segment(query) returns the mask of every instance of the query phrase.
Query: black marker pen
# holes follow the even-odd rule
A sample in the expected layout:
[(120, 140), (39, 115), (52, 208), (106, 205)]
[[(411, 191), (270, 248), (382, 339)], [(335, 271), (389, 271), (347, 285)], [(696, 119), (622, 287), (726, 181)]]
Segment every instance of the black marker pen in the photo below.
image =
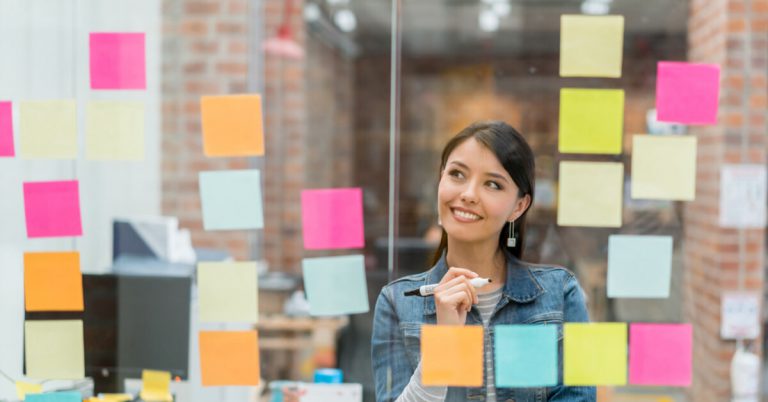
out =
[[(429, 296), (434, 294), (434, 289), (440, 285), (438, 284), (432, 284), (430, 285), (424, 285), (418, 288), (406, 291), (404, 293), (405, 296), (420, 296), (424, 297)], [(482, 287), (492, 282), (491, 278), (475, 278), (470, 280), (470, 283), (473, 287), (478, 288)]]

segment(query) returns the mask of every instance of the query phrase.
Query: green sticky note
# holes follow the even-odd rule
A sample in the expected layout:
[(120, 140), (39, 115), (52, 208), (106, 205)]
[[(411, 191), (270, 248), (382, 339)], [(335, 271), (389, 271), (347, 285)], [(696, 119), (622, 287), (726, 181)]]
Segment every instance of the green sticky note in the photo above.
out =
[(627, 323), (564, 323), (564, 385), (572, 386), (627, 385)]
[(561, 226), (603, 227), (620, 227), (622, 223), (623, 189), (623, 164), (612, 162), (591, 162), (561, 161), (559, 171), (558, 212), (557, 223)]
[(562, 15), (561, 20), (560, 70), (560, 75), (564, 77), (600, 77), (617, 78), (621, 77), (623, 51), (624, 17), (619, 15), (598, 16), (576, 15)]
[(558, 381), (558, 327), (554, 325), (498, 325), (494, 327), (495, 378), (496, 387), (534, 387), (555, 386)]
[(633, 199), (675, 200), (684, 201), (691, 201), (695, 199), (696, 185), (697, 138), (692, 136), (667, 136), (635, 135), (633, 139), (631, 193)]
[(618, 154), (622, 153), (622, 141), (624, 106), (624, 91), (616, 89), (588, 89), (562, 88), (560, 94), (559, 131), (559, 153)]
[(40, 379), (84, 379), (84, 364), (83, 323), (79, 320), (40, 320), (40, 321), (25, 321), (25, 343), (26, 375), (31, 378)]
[(198, 266), (197, 276), (200, 319), (203, 322), (258, 322), (258, 276), (256, 262), (200, 262)]
[(322, 316), (364, 313), (369, 311), (369, 307), (364, 265), (364, 257), (360, 255), (351, 255), (349, 256), (307, 258), (303, 259), (303, 272), (304, 284), (310, 308), (310, 314), (314, 316)]
[(258, 229), (263, 228), (263, 206), (260, 174), (260, 170), (230, 170), (226, 171), (214, 171), (200, 172), (199, 179), (200, 192), (203, 217), (203, 225), (205, 230), (227, 230)]
[(20, 115), (20, 154), (22, 158), (33, 159), (76, 159), (78, 153), (77, 134), (76, 100), (48, 100), (46, 101), (23, 101), (19, 103)]
[(142, 160), (144, 156), (144, 141), (145, 111), (143, 102), (129, 101), (90, 101), (87, 108), (86, 143), (86, 155), (88, 159), (113, 160)]
[(607, 285), (607, 291), (608, 297), (615, 298), (619, 297), (630, 298), (664, 298), (669, 297), (671, 277), (671, 266), (673, 247), (673, 238), (669, 236), (651, 236), (611, 235), (609, 239)]

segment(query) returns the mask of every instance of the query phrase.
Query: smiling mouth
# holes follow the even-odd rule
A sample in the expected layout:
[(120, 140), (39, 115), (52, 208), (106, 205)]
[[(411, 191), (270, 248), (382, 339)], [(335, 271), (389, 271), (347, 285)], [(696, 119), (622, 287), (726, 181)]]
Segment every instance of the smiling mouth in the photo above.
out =
[(481, 219), (481, 217), (480, 216), (473, 213), (456, 209), (451, 209), (452, 212), (455, 217), (462, 221), (477, 221)]

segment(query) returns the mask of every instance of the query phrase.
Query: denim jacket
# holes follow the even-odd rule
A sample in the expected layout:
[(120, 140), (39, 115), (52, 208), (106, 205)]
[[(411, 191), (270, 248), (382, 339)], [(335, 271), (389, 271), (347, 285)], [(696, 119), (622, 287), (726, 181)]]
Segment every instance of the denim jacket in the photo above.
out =
[[(562, 385), (562, 322), (584, 322), (589, 320), (583, 292), (574, 275), (565, 268), (537, 265), (524, 262), (507, 253), (507, 277), (502, 296), (489, 322), (490, 346), (494, 345), (494, 326), (508, 324), (554, 324), (558, 326), (559, 364), (559, 385), (552, 387), (526, 388), (496, 388), (497, 402), (594, 402), (596, 397), (595, 387), (566, 387)], [(448, 269), (444, 256), (428, 271), (398, 279), (385, 286), (379, 295), (376, 303), (372, 339), (372, 357), (376, 397), (376, 402), (391, 402), (396, 400), (410, 380), (420, 360), (420, 338), (422, 324), (436, 324), (436, 305), (433, 297), (406, 297), (403, 292), (423, 285), (439, 283)], [(478, 388), (449, 387), (445, 402), (486, 400), (486, 384)], [(481, 317), (474, 306), (467, 316), (466, 325), (482, 325)]]

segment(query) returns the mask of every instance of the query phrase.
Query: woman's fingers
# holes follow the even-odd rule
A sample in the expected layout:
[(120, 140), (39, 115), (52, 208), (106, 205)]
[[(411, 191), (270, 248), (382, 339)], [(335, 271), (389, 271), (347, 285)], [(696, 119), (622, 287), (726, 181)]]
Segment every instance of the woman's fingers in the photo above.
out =
[(440, 284), (447, 282), (457, 277), (463, 276), (467, 277), (471, 279), (479, 276), (478, 274), (468, 269), (455, 267), (451, 267), (446, 273), (441, 280)]
[[(443, 285), (440, 286), (443, 288), (435, 293), (436, 302), (446, 304), (446, 297), (456, 295), (454, 294), (459, 294), (464, 298), (461, 302), (466, 310), (470, 310), (472, 305), (477, 303), (476, 291), (466, 278), (462, 277)], [(456, 298), (451, 298), (450, 300), (457, 304)]]

